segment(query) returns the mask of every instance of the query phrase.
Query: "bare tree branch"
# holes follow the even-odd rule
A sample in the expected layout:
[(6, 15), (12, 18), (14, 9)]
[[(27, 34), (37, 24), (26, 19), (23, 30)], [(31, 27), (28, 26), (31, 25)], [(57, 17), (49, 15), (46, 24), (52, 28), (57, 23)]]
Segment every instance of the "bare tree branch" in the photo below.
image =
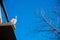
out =
[(58, 15), (59, 16), (60, 16), (60, 12), (56, 10), (58, 9), (54, 8), (54, 13)]
[(44, 21), (45, 22), (46, 22), (51, 29), (52, 31), (53, 29), (56, 34), (60, 34), (60, 32), (49, 23), (47, 21), (44, 16), (44, 11), (41, 11), (42, 18)]

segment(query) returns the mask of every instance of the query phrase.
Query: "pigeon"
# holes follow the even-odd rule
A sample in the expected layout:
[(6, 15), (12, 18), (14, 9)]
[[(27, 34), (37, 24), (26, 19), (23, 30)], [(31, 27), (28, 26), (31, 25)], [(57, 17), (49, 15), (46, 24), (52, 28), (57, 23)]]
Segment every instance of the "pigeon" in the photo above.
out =
[(17, 16), (16, 16), (10, 21), (14, 26), (16, 24), (17, 20)]

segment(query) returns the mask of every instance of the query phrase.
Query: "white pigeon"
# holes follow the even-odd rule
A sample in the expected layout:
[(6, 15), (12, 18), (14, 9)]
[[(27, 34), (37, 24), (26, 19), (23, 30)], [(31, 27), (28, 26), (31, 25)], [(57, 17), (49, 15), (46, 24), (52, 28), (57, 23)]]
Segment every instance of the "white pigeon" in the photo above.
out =
[(14, 26), (16, 24), (17, 20), (17, 16), (16, 16), (10, 21)]

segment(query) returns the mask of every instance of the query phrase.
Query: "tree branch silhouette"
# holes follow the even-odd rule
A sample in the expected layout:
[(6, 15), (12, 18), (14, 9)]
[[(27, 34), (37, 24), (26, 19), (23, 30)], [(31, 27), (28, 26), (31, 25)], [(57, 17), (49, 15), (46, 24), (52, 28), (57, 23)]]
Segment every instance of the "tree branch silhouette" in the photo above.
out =
[(44, 16), (44, 11), (41, 11), (41, 16), (45, 23), (49, 26), (51, 31), (52, 31), (58, 36), (57, 34), (60, 34), (60, 32), (49, 23), (47, 21)]

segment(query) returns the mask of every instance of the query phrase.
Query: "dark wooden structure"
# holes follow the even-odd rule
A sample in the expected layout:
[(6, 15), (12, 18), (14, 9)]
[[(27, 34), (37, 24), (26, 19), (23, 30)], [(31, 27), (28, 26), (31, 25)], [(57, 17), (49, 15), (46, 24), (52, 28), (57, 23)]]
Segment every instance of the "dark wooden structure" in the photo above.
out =
[(16, 40), (16, 37), (14, 33), (13, 27), (14, 26), (9, 24), (5, 23), (7, 24), (0, 24), (0, 40)]

